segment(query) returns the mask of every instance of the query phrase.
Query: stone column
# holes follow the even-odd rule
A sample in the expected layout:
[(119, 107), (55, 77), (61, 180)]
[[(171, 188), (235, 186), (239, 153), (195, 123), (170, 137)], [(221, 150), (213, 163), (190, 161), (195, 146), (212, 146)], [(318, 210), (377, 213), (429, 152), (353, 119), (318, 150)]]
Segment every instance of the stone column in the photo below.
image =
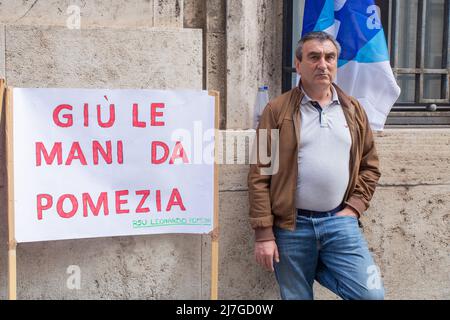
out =
[(269, 95), (271, 99), (281, 93), (282, 42), (282, 1), (266, 0), (247, 1), (227, 0), (227, 70), (228, 74), (227, 81), (227, 128), (234, 129), (244, 129), (250, 127), (252, 116), (249, 111), (255, 102), (258, 85), (269, 85)]

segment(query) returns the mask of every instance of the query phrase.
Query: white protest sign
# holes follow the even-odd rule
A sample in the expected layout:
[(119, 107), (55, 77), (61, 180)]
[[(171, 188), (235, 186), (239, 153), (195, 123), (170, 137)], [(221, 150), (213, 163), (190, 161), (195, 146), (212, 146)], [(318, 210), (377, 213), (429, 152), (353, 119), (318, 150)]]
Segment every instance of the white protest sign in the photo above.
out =
[(214, 139), (215, 99), (205, 91), (114, 90), (68, 89), (33, 89), (13, 88), (14, 193), (15, 235), (17, 242), (166, 233), (209, 233), (213, 226), (214, 194)]

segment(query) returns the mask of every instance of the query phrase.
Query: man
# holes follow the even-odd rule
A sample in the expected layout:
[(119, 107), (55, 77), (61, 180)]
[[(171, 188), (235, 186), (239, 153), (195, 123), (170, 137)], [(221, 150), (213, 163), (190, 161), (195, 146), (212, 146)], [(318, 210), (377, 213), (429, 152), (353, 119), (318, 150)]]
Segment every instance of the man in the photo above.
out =
[[(333, 37), (323, 32), (313, 32), (304, 36), (297, 45), (295, 67), (301, 78), (299, 86), (269, 102), (262, 115), (258, 129), (258, 140), (262, 129), (279, 130), (278, 153), (278, 171), (272, 175), (263, 174), (267, 166), (260, 163), (252, 165), (248, 176), (251, 226), (255, 229), (255, 258), (260, 265), (275, 273), (283, 299), (313, 299), (313, 285), (314, 279), (344, 299), (384, 299), (384, 291), (378, 271), (359, 227), (359, 217), (368, 207), (380, 176), (378, 158), (367, 116), (357, 100), (348, 96), (334, 84), (340, 47)], [(267, 132), (268, 144), (275, 143)]]

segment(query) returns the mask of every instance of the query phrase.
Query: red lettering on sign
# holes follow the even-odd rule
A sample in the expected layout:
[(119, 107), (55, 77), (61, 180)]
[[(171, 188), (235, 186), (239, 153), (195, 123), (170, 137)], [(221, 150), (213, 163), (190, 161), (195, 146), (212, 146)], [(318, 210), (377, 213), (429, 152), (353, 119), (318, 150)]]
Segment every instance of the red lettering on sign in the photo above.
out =
[(161, 192), (160, 190), (156, 190), (156, 202), (157, 212), (161, 212)]
[(56, 156), (57, 160), (57, 164), (60, 165), (62, 164), (62, 143), (60, 142), (56, 142), (53, 146), (51, 151), (49, 155), (43, 143), (41, 142), (36, 142), (36, 166), (41, 166), (42, 162), (41, 158), (41, 154), (42, 154), (47, 165), (48, 165), (52, 164)]
[(176, 188), (175, 187), (172, 191), (166, 210), (166, 211), (170, 211), (172, 207), (172, 206), (177, 205), (181, 207), (179, 208), (183, 211), (185, 211), (186, 210), (183, 203), (181, 196), (178, 189)]
[(147, 198), (150, 194), (150, 190), (138, 190), (140, 191), (136, 191), (136, 195), (142, 195), (141, 201), (139, 203), (136, 209), (136, 213), (145, 213), (150, 212), (150, 209), (147, 207), (142, 207)]
[(83, 114), (84, 116), (84, 126), (87, 127), (88, 127), (89, 123), (89, 114), (88, 103), (85, 103), (84, 106)]
[(174, 164), (174, 160), (182, 157), (183, 163), (189, 163), (188, 159), (187, 158), (183, 147), (180, 141), (177, 141), (173, 151), (172, 155), (170, 159), (169, 164)]
[(121, 197), (129, 194), (129, 192), (130, 191), (126, 190), (115, 191), (115, 201), (116, 213), (119, 214), (129, 213), (130, 212), (129, 209), (123, 209), (122, 210), (121, 205), (129, 203), (128, 202), (128, 200), (122, 200)]
[(93, 152), (93, 163), (97, 165), (99, 162), (99, 151), (102, 156), (104, 161), (108, 164), (112, 164), (112, 150), (111, 141), (106, 141), (106, 148), (107, 150), (105, 151), (99, 141), (94, 140), (92, 144)]
[(82, 165), (87, 165), (86, 159), (82, 151), (79, 143), (78, 142), (74, 142), (71, 148), (67, 159), (65, 165), (71, 165), (72, 161), (75, 159), (79, 160)]
[(61, 104), (54, 109), (53, 114), (53, 120), (56, 125), (62, 127), (71, 127), (73, 124), (73, 116), (70, 114), (66, 114), (61, 117), (67, 120), (65, 122), (61, 121), (59, 117), (60, 113), (63, 109), (71, 110), (74, 108), (70, 105), (65, 104)]
[(146, 127), (146, 123), (138, 120), (138, 105), (139, 104), (135, 103), (133, 105), (133, 110), (132, 114), (133, 118), (133, 127), (137, 127), (144, 128)]
[[(135, 190), (135, 194), (139, 199), (139, 203), (133, 208), (134, 212), (125, 206), (129, 203), (130, 190), (119, 190), (109, 194), (106, 192), (102, 192), (96, 197), (87, 192), (82, 193), (79, 198), (72, 194), (63, 194), (59, 196), (55, 196), (56, 208), (53, 207), (53, 196), (49, 194), (37, 194), (37, 219), (42, 220), (45, 211), (53, 208), (60, 218), (69, 219), (75, 216), (80, 208), (80, 213), (86, 218), (104, 216), (109, 216), (109, 197), (113, 197), (112, 201), (115, 201), (115, 214), (127, 214), (131, 212), (139, 214), (152, 212), (149, 204), (156, 204), (156, 212), (162, 212), (162, 203), (161, 190), (155, 190), (155, 199), (151, 198), (151, 190)], [(181, 194), (178, 188), (172, 188), (169, 199), (163, 204), (166, 205), (164, 212), (171, 212), (177, 205), (181, 211), (186, 211)], [(137, 199), (133, 197), (133, 203), (138, 203)], [(81, 209), (79, 204), (83, 205)]]
[(161, 109), (165, 107), (164, 103), (152, 103), (151, 106), (151, 126), (163, 126), (166, 124), (162, 121), (158, 121), (157, 122), (156, 117), (161, 117), (163, 116), (163, 112), (157, 112), (156, 110), (157, 108)]
[(123, 142), (119, 140), (117, 143), (117, 158), (118, 164), (123, 164)]
[[(160, 141), (154, 141), (152, 142), (151, 155), (151, 163), (154, 164), (160, 164), (164, 163), (167, 159), (169, 155), (169, 148), (164, 142)], [(157, 159), (157, 147), (162, 147), (164, 152), (162, 157), (159, 159)]]
[[(42, 216), (43, 210), (47, 210), (51, 208), (53, 204), (53, 199), (51, 195), (47, 194), (38, 194), (37, 197), (37, 214), (38, 220), (42, 220), (43, 218), (43, 214)], [(45, 199), (46, 200), (46, 204), (43, 204), (43, 200)]]
[(83, 211), (83, 215), (84, 217), (88, 217), (88, 206), (94, 216), (98, 216), (99, 212), (103, 205), (103, 211), (105, 216), (109, 215), (109, 211), (107, 199), (107, 192), (103, 192), (99, 195), (96, 206), (93, 202), (93, 201), (89, 193), (83, 193), (82, 195)]
[(101, 117), (101, 105), (98, 104), (97, 107), (97, 120), (100, 127), (104, 128), (108, 128), (112, 126), (115, 122), (115, 106), (114, 104), (110, 104), (109, 109), (110, 109), (109, 116), (109, 120), (106, 122), (102, 122)]
[[(43, 161), (48, 165), (55, 164), (55, 158), (57, 166), (63, 164), (62, 153), (62, 142), (55, 142), (49, 154), (45, 146), (42, 142), (36, 142), (35, 146), (36, 160), (36, 166), (41, 166)], [(105, 141), (103, 146), (102, 142), (95, 140), (92, 143), (92, 160), (94, 165), (99, 165), (100, 157), (103, 159), (106, 164), (113, 164), (113, 158), (112, 141)], [(74, 160), (79, 160), (82, 165), (87, 165), (86, 158), (79, 143), (80, 142), (73, 142), (66, 160), (64, 164), (70, 166)], [(123, 142), (119, 140), (116, 143), (117, 151), (116, 149), (117, 163), (119, 164), (123, 164)]]
[[(58, 199), (57, 204), (57, 212), (60, 217), (65, 218), (70, 218), (74, 216), (78, 209), (78, 202), (75, 196), (71, 194), (64, 194)], [(72, 207), (72, 209), (67, 212), (63, 209), (63, 204), (66, 199), (69, 199), (71, 203)]]

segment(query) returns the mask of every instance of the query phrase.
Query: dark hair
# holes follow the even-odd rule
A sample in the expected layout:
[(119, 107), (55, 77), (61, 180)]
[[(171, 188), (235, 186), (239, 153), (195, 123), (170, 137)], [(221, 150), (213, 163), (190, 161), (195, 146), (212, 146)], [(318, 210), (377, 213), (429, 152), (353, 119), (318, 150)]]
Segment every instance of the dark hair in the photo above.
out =
[(332, 42), (336, 48), (337, 50), (337, 56), (339, 57), (340, 52), (341, 48), (339, 44), (334, 37), (325, 32), (321, 31), (314, 31), (308, 33), (301, 38), (298, 42), (295, 54), (298, 60), (301, 61), (302, 59), (302, 52), (303, 44), (308, 41), (313, 40), (317, 40), (321, 42), (327, 41), (328, 40)]

